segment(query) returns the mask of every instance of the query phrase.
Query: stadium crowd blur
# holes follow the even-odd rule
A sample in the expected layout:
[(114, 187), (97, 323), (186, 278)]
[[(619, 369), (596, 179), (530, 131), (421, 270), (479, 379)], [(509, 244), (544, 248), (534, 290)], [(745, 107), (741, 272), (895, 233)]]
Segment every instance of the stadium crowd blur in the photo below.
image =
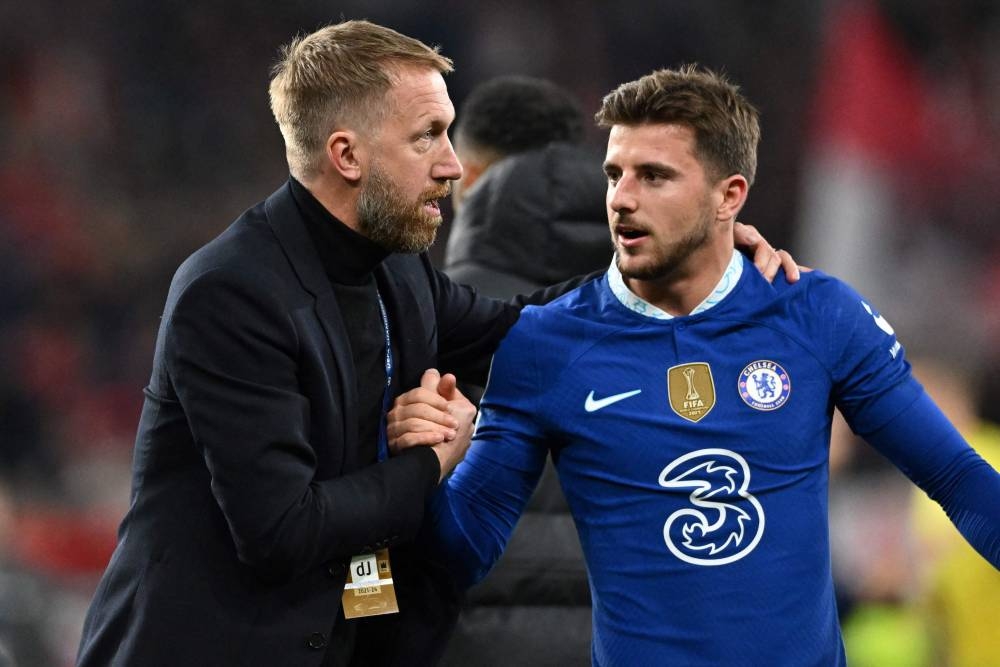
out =
[[(992, 198), (1000, 189), (1000, 6), (990, 0), (801, 0), (669, 2), (403, 0), (335, 3), (137, 2), (39, 0), (0, 6), (0, 500), (0, 665), (59, 667), (73, 663), (84, 611), (114, 545), (114, 532), (127, 506), (131, 448), (159, 316), (171, 274), (184, 257), (280, 184), (286, 175), (280, 136), (267, 108), (266, 81), (278, 47), (292, 35), (343, 18), (369, 18), (441, 47), (457, 64), (447, 83), (456, 106), (477, 80), (514, 72), (549, 78), (574, 92), (589, 110), (615, 85), (659, 67), (694, 61), (727, 71), (761, 107), (763, 130), (758, 183), (742, 218), (804, 263), (838, 274), (870, 297), (896, 327), (910, 356), (928, 359), (962, 383), (939, 385), (969, 415), (967, 436), (996, 446), (1000, 409), (1000, 215)], [(925, 510), (914, 508), (908, 482), (870, 451), (837, 437), (832, 488), (834, 555), (849, 657), (854, 665), (972, 665), (926, 624), (945, 599), (959, 615), (964, 600), (940, 571), (952, 547), (929, 543)], [(990, 569), (981, 575), (996, 591), (978, 602), (998, 617), (1000, 575)], [(605, 137), (591, 128), (587, 140), (599, 149)], [(440, 261), (447, 227), (432, 253)]]

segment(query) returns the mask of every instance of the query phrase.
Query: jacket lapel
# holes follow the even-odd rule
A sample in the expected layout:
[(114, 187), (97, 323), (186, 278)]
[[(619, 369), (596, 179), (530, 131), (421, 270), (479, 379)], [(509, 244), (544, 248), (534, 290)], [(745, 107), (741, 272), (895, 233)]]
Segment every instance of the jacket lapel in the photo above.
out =
[[(291, 186), (287, 183), (265, 201), (265, 210), (268, 221), (302, 285), (315, 299), (315, 312), (329, 344), (334, 361), (335, 369), (328, 369), (336, 374), (336, 382), (339, 386), (339, 399), (341, 403), (343, 447), (335, 448), (336, 468), (343, 471), (345, 452), (354, 452), (357, 448), (358, 430), (356, 421), (350, 417), (357, 414), (356, 372), (354, 368), (345, 325), (342, 318), (337, 300), (291, 192)], [(316, 447), (322, 443), (312, 443)]]

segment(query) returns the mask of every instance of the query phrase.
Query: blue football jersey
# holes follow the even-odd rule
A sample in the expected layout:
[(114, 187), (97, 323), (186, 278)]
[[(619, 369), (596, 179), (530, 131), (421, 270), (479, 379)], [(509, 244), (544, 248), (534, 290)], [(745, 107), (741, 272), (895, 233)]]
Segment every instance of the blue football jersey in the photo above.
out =
[(879, 312), (843, 282), (816, 271), (790, 285), (780, 277), (770, 285), (748, 262), (737, 282), (717, 304), (690, 316), (661, 319), (626, 306), (613, 292), (605, 275), (543, 307), (526, 308), (495, 356), (473, 445), (437, 502), (449, 508), (438, 537), (474, 578), (482, 577), (500, 553), (551, 452), (584, 548), (593, 598), (593, 658), (596, 665), (845, 665), (834, 594), (828, 528), (828, 452), (833, 406), (839, 407), (854, 431), (862, 436), (879, 432), (923, 396), (892, 329)]

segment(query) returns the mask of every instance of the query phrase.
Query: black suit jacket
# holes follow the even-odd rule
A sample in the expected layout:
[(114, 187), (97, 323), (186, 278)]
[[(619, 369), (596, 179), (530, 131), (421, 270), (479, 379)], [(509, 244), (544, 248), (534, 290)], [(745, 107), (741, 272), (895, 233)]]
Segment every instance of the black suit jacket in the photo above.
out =
[[(135, 446), (130, 510), (121, 525), (118, 544), (86, 619), (79, 655), (79, 665), (294, 666), (320, 665), (335, 624), (349, 557), (389, 545), (401, 614), (384, 618), (377, 664), (433, 664), (458, 605), (449, 586), (409, 547), (422, 519), (425, 497), (436, 485), (439, 469), (435, 453), (422, 447), (370, 467), (357, 463), (357, 379), (337, 301), (287, 184), (183, 263), (174, 277), (164, 311)], [(482, 372), (492, 350), (518, 316), (518, 306), (480, 297), (435, 271), (425, 255), (391, 255), (376, 269), (376, 278), (389, 314), (401, 390), (416, 386), (424, 369), (434, 366), (466, 375)]]

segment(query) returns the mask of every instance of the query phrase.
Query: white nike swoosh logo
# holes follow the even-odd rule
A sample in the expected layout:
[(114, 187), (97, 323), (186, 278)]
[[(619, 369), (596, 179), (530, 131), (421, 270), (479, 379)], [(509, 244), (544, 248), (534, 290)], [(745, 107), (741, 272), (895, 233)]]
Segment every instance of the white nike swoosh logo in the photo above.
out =
[(587, 412), (593, 412), (601, 409), (615, 403), (641, 393), (641, 389), (630, 391), (609, 396), (599, 399), (595, 399), (593, 391), (587, 396), (584, 407)]

